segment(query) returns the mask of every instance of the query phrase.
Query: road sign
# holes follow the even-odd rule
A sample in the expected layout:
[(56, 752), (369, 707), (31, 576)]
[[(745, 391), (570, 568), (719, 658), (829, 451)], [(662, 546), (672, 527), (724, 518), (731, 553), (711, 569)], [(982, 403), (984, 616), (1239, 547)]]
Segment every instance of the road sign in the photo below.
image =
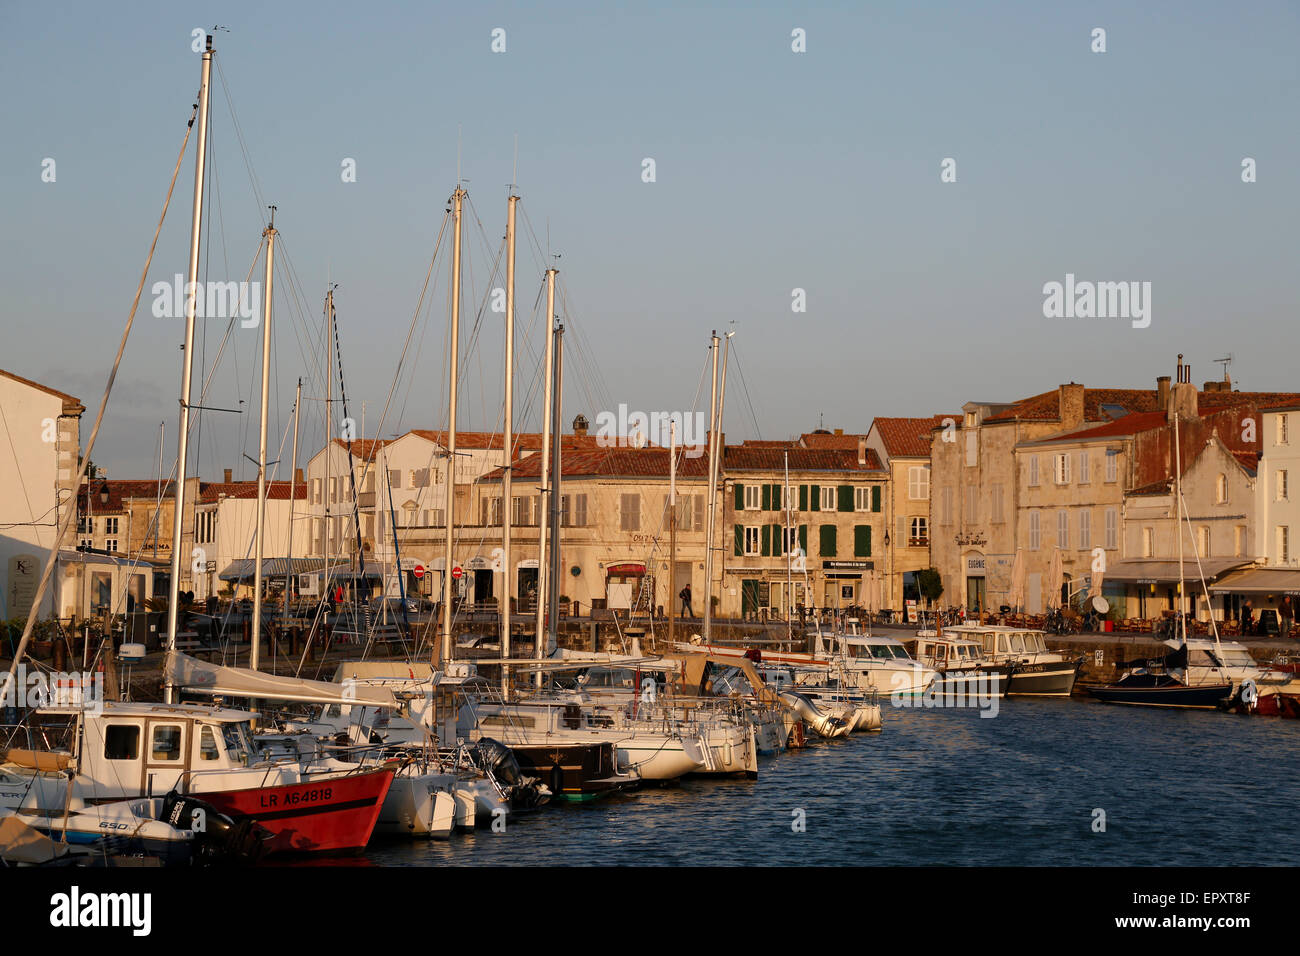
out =
[(412, 570), (412, 572), (417, 579), (419, 579), (423, 577), (425, 573), (425, 568), (421, 565), (417, 564)]
[(453, 579), (460, 579), (463, 575), (463, 569), (459, 566), (454, 566), (452, 570), (452, 575)]

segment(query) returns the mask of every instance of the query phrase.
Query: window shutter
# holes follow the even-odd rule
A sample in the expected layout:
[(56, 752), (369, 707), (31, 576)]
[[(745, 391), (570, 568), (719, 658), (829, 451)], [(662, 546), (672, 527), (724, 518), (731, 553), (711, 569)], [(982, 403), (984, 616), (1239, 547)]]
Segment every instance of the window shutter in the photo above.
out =
[(881, 489), (878, 485), (871, 488), (872, 511), (878, 513), (881, 511)]
[(763, 525), (761, 532), (761, 556), (771, 556), (771, 525)]
[(807, 545), (808, 530), (808, 526), (805, 524), (800, 525), (798, 530), (799, 546), (805, 556), (807, 555), (808, 543)]
[(841, 485), (838, 487), (837, 498), (838, 503), (837, 510), (841, 512), (850, 512), (854, 510), (853, 489), (851, 485)]
[(810, 510), (816, 512), (820, 510), (821, 496), (821, 487), (816, 485), (810, 486)]
[(736, 556), (743, 556), (744, 552), (744, 527), (737, 523), (734, 527), (734, 534), (735, 540), (734, 544)]
[(808, 485), (802, 483), (799, 487), (799, 510), (803, 512), (808, 510)]
[(782, 526), (773, 524), (771, 527), (771, 535), (773, 546), (773, 556), (781, 556), (786, 553), (784, 537), (784, 531)]
[(771, 485), (762, 484), (761, 501), (761, 510), (766, 511), (772, 510), (771, 495)]
[(834, 557), (836, 553), (836, 527), (833, 525), (820, 525), (820, 555), (824, 557)]
[(738, 482), (734, 486), (734, 510), (739, 511), (744, 510), (744, 485)]
[(704, 505), (705, 495), (691, 495), (694, 506), (694, 513), (693, 530), (699, 530), (704, 528)]
[(772, 507), (774, 511), (779, 511), (783, 509), (784, 497), (784, 493), (783, 484), (772, 484)]
[(871, 527), (868, 525), (856, 525), (854, 530), (855, 540), (855, 557), (871, 557)]

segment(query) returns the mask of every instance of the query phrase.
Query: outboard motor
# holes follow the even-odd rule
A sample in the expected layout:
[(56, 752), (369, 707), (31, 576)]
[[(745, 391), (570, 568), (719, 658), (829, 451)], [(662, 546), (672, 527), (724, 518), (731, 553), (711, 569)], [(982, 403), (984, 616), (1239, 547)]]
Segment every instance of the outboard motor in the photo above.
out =
[(514, 786), (521, 781), (522, 773), (513, 751), (507, 746), (492, 738), (481, 738), (475, 748), (479, 764), (484, 770), (490, 773), (505, 787)]
[(171, 790), (164, 799), (161, 811), (161, 820), (178, 829), (193, 831), (197, 858), (203, 863), (228, 863), (253, 864), (260, 859), (272, 834), (247, 817), (236, 821), (206, 802)]

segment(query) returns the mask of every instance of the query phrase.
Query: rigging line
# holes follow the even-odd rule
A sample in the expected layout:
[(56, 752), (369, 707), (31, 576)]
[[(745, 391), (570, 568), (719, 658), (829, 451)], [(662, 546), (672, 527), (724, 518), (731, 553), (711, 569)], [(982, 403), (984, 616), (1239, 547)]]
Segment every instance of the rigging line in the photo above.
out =
[[(147, 279), (160, 232), (172, 197), (177, 176), (181, 167), (198, 107), (194, 105), (166, 196), (123, 333), (104, 392), (73, 487), (78, 490), (85, 477), (117, 374), (133, 324), (143, 289)], [(30, 641), (32, 632), (57, 561), (59, 548), (75, 517), (77, 509), (73, 506), (62, 519), (39, 583), (18, 645), (12, 659), (6, 685), (12, 684), (16, 669)]]
[(226, 99), (233, 129), (240, 147), (256, 205), (256, 215), (259, 222), (267, 205), (263, 200), (261, 188), (251, 161), (251, 156), (246, 144), (234, 105), (229, 86), (224, 74), (220, 60), (214, 53), (213, 60), (217, 67), (219, 85)]
[[(760, 441), (762, 436), (752, 402), (745, 377), (739, 360), (738, 349), (733, 345), (731, 352), (734, 356), (741, 382), (754, 426), (755, 430), (755, 438)], [(721, 424), (718, 431), (722, 431)]]

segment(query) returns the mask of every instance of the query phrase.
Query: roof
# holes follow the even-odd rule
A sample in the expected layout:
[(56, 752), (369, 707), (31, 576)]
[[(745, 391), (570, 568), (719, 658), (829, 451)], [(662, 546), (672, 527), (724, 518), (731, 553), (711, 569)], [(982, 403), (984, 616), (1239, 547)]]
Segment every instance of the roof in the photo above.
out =
[[(94, 490), (94, 497), (90, 508), (94, 514), (111, 514), (125, 511), (125, 500), (142, 498), (155, 499), (159, 497), (159, 481), (155, 479), (134, 480), (130, 479), (97, 478), (90, 482)], [(78, 508), (82, 513), (87, 510), (86, 497), (87, 483), (83, 482), (79, 489), (78, 498)], [(174, 485), (170, 480), (161, 483), (163, 501), (174, 495)], [(101, 501), (100, 492), (105, 488), (108, 492), (108, 502)]]
[(857, 450), (859, 440), (865, 440), (867, 436), (863, 434), (846, 434), (838, 430), (833, 433), (820, 430), (810, 433), (806, 433), (800, 436), (799, 444), (808, 449)]
[[(243, 499), (256, 498), (258, 493), (258, 482), (254, 480), (248, 481), (202, 483), (199, 498), (200, 502), (213, 502), (222, 497)], [(267, 482), (267, 500), (289, 500), (291, 484), (288, 480)], [(307, 495), (305, 480), (297, 484), (293, 497), (300, 500), (305, 499)]]
[[(1083, 412), (1084, 420), (1097, 422), (1109, 420), (1112, 416), (1102, 411), (1101, 405), (1118, 405), (1124, 407), (1129, 413), (1157, 411), (1159, 400), (1158, 390), (1152, 389), (1084, 388)], [(1060, 421), (1060, 392), (1058, 388), (1012, 403), (1007, 410), (985, 420), (985, 424), (993, 424), (1018, 420), (1041, 421)]]
[(1241, 593), (1274, 594), (1300, 593), (1300, 570), (1273, 568), (1252, 568), (1234, 572), (1216, 583), (1210, 590), (1219, 593), (1237, 592)]
[(931, 434), (934, 429), (942, 427), (946, 418), (959, 423), (962, 419), (961, 414), (939, 415), (922, 418), (890, 417), (876, 417), (872, 426), (879, 434), (887, 454), (891, 457), (916, 458), (929, 458), (931, 454)]
[[(657, 447), (637, 448), (611, 447), (592, 450), (564, 451), (561, 456), (562, 477), (635, 477), (668, 479), (670, 473), (669, 450)], [(703, 454), (692, 456), (678, 450), (677, 476), (684, 479), (706, 478), (708, 473), (708, 458)], [(541, 472), (541, 455), (533, 455), (515, 462), (512, 471), (512, 480), (539, 479)], [(500, 481), (504, 472), (499, 467), (483, 477), (483, 481)]]
[(1120, 418), (1087, 428), (1080, 429), (1060, 435), (1021, 443), (1027, 445), (1074, 442), (1080, 442), (1130, 436), (1145, 431), (1166, 427), (1168, 423), (1166, 413), (1158, 410), (1149, 412), (1132, 413)]
[[(353, 439), (350, 443), (352, 456), (364, 460), (373, 460), (377, 450), (388, 444), (391, 440), (383, 439)], [(335, 437), (334, 442), (346, 451), (349, 446), (349, 442), (342, 438)]]
[[(1179, 578), (1179, 562), (1175, 559), (1130, 559), (1112, 563), (1105, 573), (1105, 580), (1142, 583), (1151, 582), (1159, 583), (1176, 582)], [(1227, 571), (1250, 563), (1250, 559), (1240, 557), (1230, 558), (1211, 558), (1201, 558), (1200, 566), (1206, 578), (1212, 578)], [(1189, 556), (1184, 561), (1184, 580), (1197, 577), (1197, 563), (1195, 557)]]
[[(322, 571), (326, 569), (326, 560), (319, 558), (263, 558), (262, 567), (264, 577), (283, 577), (287, 573), (298, 574)], [(255, 578), (256, 560), (252, 558), (242, 558), (233, 560), (218, 576), (222, 580), (245, 580)], [(348, 566), (344, 564), (336, 563), (332, 565), (331, 576), (340, 576), (340, 572)]]
[[(455, 438), (458, 449), (499, 450), (503, 447), (503, 436), (500, 432), (466, 431), (457, 430)], [(599, 447), (599, 439), (592, 435), (561, 434), (561, 449), (589, 449)], [(542, 448), (543, 436), (539, 433), (524, 432), (513, 434), (512, 439), (516, 452), (523, 450), (536, 451)], [(413, 429), (406, 434), (412, 434), (446, 448), (449, 433), (445, 430)]]
[(0, 368), (0, 374), (12, 380), (44, 392), (55, 397), (59, 398), (63, 401), (65, 414), (74, 414), (78, 415), (85, 411), (84, 405), (76, 397)]
[(1133, 497), (1162, 496), (1170, 494), (1172, 489), (1172, 479), (1164, 479), (1126, 491), (1126, 496)]
[(783, 472), (787, 465), (791, 471), (805, 472), (810, 471), (859, 472), (884, 471), (875, 450), (866, 449), (865, 464), (859, 464), (857, 439), (855, 435), (852, 449), (768, 448), (730, 445), (724, 449), (723, 466), (726, 471), (754, 471)]

